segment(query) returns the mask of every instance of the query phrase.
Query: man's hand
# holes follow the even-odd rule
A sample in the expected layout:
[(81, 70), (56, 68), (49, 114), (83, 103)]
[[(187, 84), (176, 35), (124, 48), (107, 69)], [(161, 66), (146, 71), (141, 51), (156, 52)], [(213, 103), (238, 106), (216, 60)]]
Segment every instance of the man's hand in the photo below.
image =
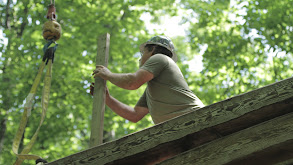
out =
[[(90, 93), (93, 97), (94, 93), (94, 84), (93, 82), (90, 86)], [(109, 91), (106, 85), (106, 98), (110, 96)]]
[(102, 65), (97, 65), (95, 70), (94, 70), (92, 75), (94, 75), (94, 78), (98, 77), (98, 76), (105, 80), (108, 80), (110, 76), (112, 73), (111, 71), (104, 66)]
[(90, 86), (90, 93), (93, 97), (94, 91), (94, 84), (93, 82)]

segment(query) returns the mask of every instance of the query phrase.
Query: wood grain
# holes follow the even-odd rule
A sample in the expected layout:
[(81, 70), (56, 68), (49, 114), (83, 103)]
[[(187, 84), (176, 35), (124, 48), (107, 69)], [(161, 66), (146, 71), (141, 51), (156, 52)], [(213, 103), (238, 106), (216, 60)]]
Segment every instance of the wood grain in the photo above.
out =
[[(93, 105), (92, 115), (91, 126), (91, 130), (89, 147), (93, 147), (103, 143), (103, 123), (104, 119), (105, 101), (105, 97), (106, 81), (99, 77), (96, 77), (95, 80), (94, 90)], [(110, 40), (110, 36), (108, 33), (103, 35), (99, 36), (98, 41), (98, 51), (96, 59), (96, 65), (102, 65), (107, 67), (108, 63), (109, 49)]]
[(293, 77), (285, 80), (275, 83), (241, 95), (233, 97), (205, 107), (201, 109), (165, 122), (124, 137), (120, 139), (110, 142), (101, 145), (72, 155), (53, 162), (48, 164), (138, 164), (153, 164), (164, 160), (172, 156), (178, 155), (183, 152), (231, 134), (285, 114), (292, 112), (293, 108)]
[[(162, 165), (176, 165), (180, 164), (189, 165), (203, 164), (214, 165), (220, 165), (229, 163), (229, 165), (253, 164), (257, 164), (261, 163), (256, 160), (260, 158), (262, 160), (261, 164), (266, 164), (266, 165), (278, 163), (278, 161), (284, 161), (281, 159), (293, 158), (292, 150), (293, 152), (293, 113), (291, 113), (286, 115), (270, 120), (260, 124), (235, 133), (216, 140), (183, 153), (176, 156), (170, 159), (164, 161), (159, 164)], [(267, 152), (259, 152), (271, 147), (277, 148), (279, 150), (268, 149), (271, 151), (273, 150), (273, 152), (266, 151)], [(254, 154), (253, 156), (254, 160), (252, 159), (243, 159), (249, 155)], [(232, 162), (231, 160), (236, 160), (240, 159), (243, 161), (236, 161)], [(287, 149), (285, 155), (282, 150)], [(267, 159), (262, 159), (265, 157)], [(277, 147), (273, 147), (276, 145)]]

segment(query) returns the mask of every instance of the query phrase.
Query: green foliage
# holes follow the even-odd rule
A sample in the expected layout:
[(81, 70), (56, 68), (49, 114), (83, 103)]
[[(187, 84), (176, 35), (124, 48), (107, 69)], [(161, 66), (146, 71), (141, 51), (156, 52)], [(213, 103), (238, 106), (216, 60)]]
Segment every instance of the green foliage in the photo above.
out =
[[(178, 63), (190, 87), (207, 105), (292, 76), (292, 29), (292, 17), (293, 11), (292, 0), (253, 0), (247, 1), (207, 0), (203, 1), (181, 0), (179, 4), (169, 0), (148, 0), (126, 1), (113, 0), (107, 1), (65, 0), (56, 2), (58, 21), (62, 25), (63, 35), (58, 41), (59, 46), (56, 52), (53, 70), (53, 78), (48, 112), (37, 141), (31, 153), (40, 155), (48, 161), (52, 161), (88, 148), (90, 126), (92, 106), (92, 97), (89, 93), (89, 85), (94, 79), (90, 76), (95, 67), (95, 61), (97, 50), (97, 36), (107, 32), (111, 34), (109, 69), (117, 73), (133, 72), (138, 69), (138, 59), (139, 45), (151, 37), (140, 16), (145, 13), (150, 13), (153, 22), (157, 22), (162, 15), (176, 16), (179, 6), (190, 13), (182, 20), (191, 24), (188, 34), (188, 38), (182, 37), (173, 38), (179, 59)], [(42, 37), (42, 26), (46, 19), (48, 1), (40, 1), (25, 0), (21, 1), (0, 1), (0, 33), (2, 30), (4, 40), (0, 40), (0, 125), (0, 164), (11, 164), (16, 159), (11, 150), (12, 141), (16, 132), (23, 109), (24, 100), (29, 92), (43, 55), (42, 48), (45, 43)], [(110, 109), (106, 106), (104, 124), (105, 141), (113, 140), (153, 125), (149, 115), (137, 123), (131, 123), (113, 113)], [(144, 90), (145, 86), (135, 91), (127, 91), (108, 83), (110, 93), (119, 100), (129, 105), (134, 106)], [(39, 124), (41, 108), (41, 82), (34, 104), (34, 108), (26, 129), (23, 142), (27, 143)], [(190, 60), (201, 53), (202, 51), (204, 68), (201, 73), (191, 72), (186, 61)], [(32, 164), (32, 161), (24, 161), (28, 164)]]
[[(189, 37), (192, 48), (199, 51), (205, 46), (207, 47), (203, 54), (203, 59), (204, 69), (197, 77), (195, 83), (198, 86), (192, 86), (199, 97), (204, 99), (205, 103), (210, 104), (248, 91), (292, 76), (292, 41), (292, 15), (293, 13), (291, 0), (274, 1), (264, 0), (236, 1), (222, 1), (218, 0), (212, 1), (203, 1), (196, 4), (188, 0), (180, 1), (189, 9), (193, 10), (197, 17), (197, 22), (193, 23), (190, 29)], [(189, 17), (185, 19), (191, 20)]]

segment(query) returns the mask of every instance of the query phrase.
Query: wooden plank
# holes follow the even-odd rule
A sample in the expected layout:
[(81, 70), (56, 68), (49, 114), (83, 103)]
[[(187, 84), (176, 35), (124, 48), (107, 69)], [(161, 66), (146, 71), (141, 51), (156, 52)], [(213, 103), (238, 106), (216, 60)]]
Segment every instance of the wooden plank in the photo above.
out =
[[(146, 129), (133, 134), (128, 135), (122, 138), (72, 155), (53, 162), (48, 164), (114, 164), (118, 162), (122, 163), (132, 163), (139, 162), (139, 164), (145, 164), (157, 162), (185, 151), (216, 139), (265, 121), (287, 113), (292, 112), (293, 102), (293, 77), (274, 84), (216, 103), (205, 107), (201, 109), (165, 122)], [(232, 126), (228, 123), (237, 124)]]
[[(280, 115), (284, 113), (292, 112), (293, 106), (293, 99), (292, 97), (289, 105), (288, 100), (270, 105), (262, 108), (241, 116), (237, 118), (214, 126), (200, 130), (194, 133), (189, 134), (182, 138), (172, 141), (165, 143), (160, 144), (152, 149), (120, 159), (119, 159), (107, 164), (128, 164), (126, 163), (134, 164), (138, 162), (141, 164), (157, 163), (171, 157), (181, 153), (214, 140), (230, 134), (244, 129), (249, 127)], [(276, 107), (279, 109), (276, 112)]]
[[(91, 126), (91, 131), (89, 147), (93, 147), (103, 143), (103, 123), (104, 119), (105, 101), (105, 97), (106, 81), (99, 77), (96, 77), (95, 80), (94, 90), (93, 105), (92, 115)], [(103, 35), (99, 36), (98, 41), (98, 50), (96, 58), (96, 65), (102, 65), (107, 67), (108, 63), (109, 49), (110, 40), (110, 36), (108, 33)]]
[(276, 164), (274, 165), (292, 165), (293, 163), (293, 158)]
[[(211, 142), (193, 149), (184, 153), (178, 155), (170, 159), (164, 161), (159, 164), (161, 165), (175, 165), (179, 164), (190, 165), (202, 164), (215, 165), (220, 165), (224, 164), (229, 165), (260, 164), (274, 164), (293, 158), (293, 126), (293, 113), (288, 114), (268, 121), (252, 127), (230, 135)], [(253, 155), (253, 159), (248, 159), (245, 157)], [(236, 161), (230, 161), (232, 160), (238, 160)]]
[(267, 165), (274, 164), (280, 164), (278, 165), (284, 164), (288, 164), (293, 158), (293, 140), (288, 140), (290, 141), (283, 142), (264, 149), (260, 151), (256, 152), (242, 158), (234, 160), (224, 165), (248, 165), (258, 164), (256, 165), (263, 164)]

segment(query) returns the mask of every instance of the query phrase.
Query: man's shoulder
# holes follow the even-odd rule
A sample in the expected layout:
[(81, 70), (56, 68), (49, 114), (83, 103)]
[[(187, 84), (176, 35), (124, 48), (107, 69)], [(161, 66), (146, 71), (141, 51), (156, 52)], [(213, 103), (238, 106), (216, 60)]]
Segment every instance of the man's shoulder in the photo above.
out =
[(150, 60), (156, 61), (159, 62), (157, 61), (165, 62), (169, 62), (170, 58), (172, 60), (171, 58), (166, 55), (162, 54), (156, 54), (152, 55), (149, 59)]
[(168, 56), (160, 53), (152, 55), (153, 58), (170, 58)]
[(144, 64), (141, 68), (142, 69), (146, 70), (150, 72), (155, 76), (153, 77), (157, 77), (161, 72), (163, 70), (166, 68), (169, 68), (169, 63), (170, 63), (168, 59), (169, 57), (165, 55), (161, 54), (154, 54), (156, 55), (152, 55)]

